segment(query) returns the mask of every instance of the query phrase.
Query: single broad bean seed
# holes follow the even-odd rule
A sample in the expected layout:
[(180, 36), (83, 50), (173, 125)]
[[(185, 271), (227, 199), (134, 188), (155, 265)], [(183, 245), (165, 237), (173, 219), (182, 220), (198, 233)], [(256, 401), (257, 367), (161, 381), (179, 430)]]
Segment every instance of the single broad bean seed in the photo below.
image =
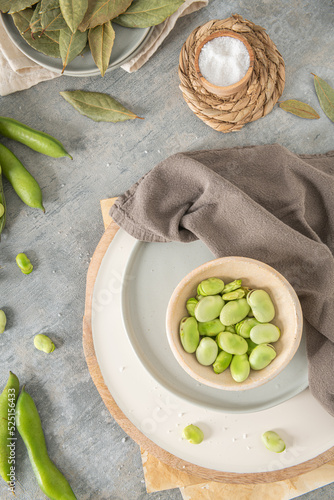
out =
[(50, 353), (54, 351), (55, 350), (55, 346), (51, 339), (47, 336), (43, 334), (36, 334), (34, 338), (34, 345), (37, 349), (46, 353)]
[(221, 279), (217, 278), (209, 278), (200, 282), (197, 288), (197, 293), (200, 295), (206, 296), (211, 295), (215, 295), (222, 292), (224, 288), (224, 283)]
[(221, 311), (224, 304), (223, 298), (219, 295), (214, 295), (210, 296), (206, 296), (201, 299), (198, 303), (195, 308), (195, 318), (200, 322), (205, 322), (210, 321), (219, 317)]
[(198, 329), (198, 323), (194, 317), (184, 317), (180, 323), (180, 340), (184, 350), (189, 353), (194, 353), (198, 346), (200, 339)]
[(259, 324), (259, 322), (254, 318), (246, 318), (240, 322), (235, 325), (235, 328), (236, 332), (244, 338), (250, 338), (250, 332), (251, 330), (254, 326)]
[(12, 139), (22, 143), (34, 150), (41, 153), (56, 158), (68, 156), (71, 160), (73, 158), (67, 153), (60, 141), (59, 141), (50, 135), (32, 128), (14, 119), (5, 117), (0, 117), (0, 134), (10, 139)]
[(230, 367), (230, 372), (232, 377), (236, 382), (240, 383), (244, 381), (248, 378), (250, 371), (250, 365), (247, 354), (243, 354), (241, 355), (234, 355), (231, 362)]
[(246, 339), (248, 346), (247, 355), (249, 356), (252, 351), (255, 347), (257, 347), (258, 344), (256, 344), (249, 338)]
[(273, 320), (275, 316), (275, 309), (271, 299), (268, 293), (264, 290), (259, 289), (255, 289), (250, 291), (247, 296), (247, 301), (255, 317), (259, 322), (263, 323), (267, 323)]
[(250, 352), (249, 359), (250, 365), (253, 370), (260, 370), (264, 368), (270, 364), (272, 360), (276, 358), (276, 352), (273, 346), (265, 344), (259, 344)]
[(7, 383), (3, 391), (0, 396), (0, 475), (10, 486), (12, 491), (14, 490), (14, 486), (11, 481), (13, 457), (10, 456), (10, 444), (13, 440), (13, 436), (15, 428), (15, 407), (19, 391), (19, 381), (16, 375), (10, 371)]
[(210, 337), (203, 337), (200, 342), (196, 350), (196, 356), (197, 360), (201, 365), (208, 366), (214, 363), (217, 357), (218, 353), (218, 346), (214, 339)]
[(267, 431), (263, 433), (261, 437), (262, 441), (268, 450), (273, 451), (271, 452), (279, 453), (283, 452), (286, 448), (285, 442), (283, 440), (275, 431)]
[(243, 280), (238, 279), (226, 284), (223, 290), (223, 293), (228, 293), (233, 291), (241, 287), (242, 281)]
[(25, 253), (19, 253), (16, 257), (16, 262), (18, 266), (24, 274), (29, 274), (32, 272), (33, 268), (33, 266), (28, 258)]
[(239, 289), (227, 293), (223, 293), (222, 296), (223, 300), (227, 301), (234, 300), (242, 298), (246, 295), (245, 291), (243, 289), (239, 288)]
[(194, 297), (188, 299), (186, 304), (186, 308), (190, 316), (194, 316), (195, 307), (198, 302), (198, 300)]
[(246, 340), (237, 334), (224, 331), (218, 334), (217, 339), (217, 343), (220, 348), (225, 351), (231, 354), (241, 355), (246, 353), (248, 349), (248, 345)]
[(3, 173), (7, 179), (12, 185), (16, 193), (27, 206), (34, 208), (38, 208), (45, 212), (42, 200), (42, 192), (37, 182), (31, 174), (26, 169), (17, 157), (7, 148), (4, 145), (0, 144), (0, 165), (1, 163)]
[(183, 429), (182, 436), (192, 444), (199, 444), (203, 441), (204, 437), (204, 433), (203, 432), (199, 427), (194, 425), (195, 424), (190, 424)]
[(20, 434), (27, 449), (30, 461), (35, 475), (40, 488), (46, 496), (52, 500), (77, 500), (70, 485), (64, 476), (50, 459), (47, 451), (45, 439), (38, 411), (33, 400), (23, 387), (17, 401), (16, 410), (16, 426)]
[(266, 344), (270, 343), (275, 342), (280, 338), (280, 329), (275, 325), (271, 323), (262, 323), (254, 326), (250, 331), (250, 337), (252, 341), (258, 344), (266, 343)]
[(220, 314), (220, 320), (225, 326), (234, 325), (244, 319), (247, 315), (250, 309), (250, 307), (245, 298), (240, 298), (242, 299), (238, 299), (231, 301), (227, 302), (223, 307)]
[(216, 374), (219, 374), (226, 370), (230, 364), (232, 359), (233, 355), (222, 350), (218, 355), (214, 363), (213, 364), (213, 369)]
[(225, 330), (225, 326), (222, 324), (218, 318), (215, 319), (207, 322), (200, 323), (199, 321), (198, 326), (199, 332), (201, 336), (215, 336), (220, 332)]
[(4, 333), (6, 326), (7, 320), (5, 312), (2, 310), (0, 310), (0, 334)]
[(236, 333), (235, 327), (234, 325), (230, 325), (225, 327), (225, 331), (232, 333)]

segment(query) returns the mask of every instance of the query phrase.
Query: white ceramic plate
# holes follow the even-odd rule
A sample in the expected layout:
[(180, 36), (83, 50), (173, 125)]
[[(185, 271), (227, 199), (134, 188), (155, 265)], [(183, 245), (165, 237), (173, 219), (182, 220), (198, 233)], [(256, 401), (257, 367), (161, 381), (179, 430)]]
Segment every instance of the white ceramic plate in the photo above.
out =
[[(211, 408), (218, 403), (207, 397), (211, 407), (197, 404), (182, 396), (184, 379), (179, 379), (180, 395), (176, 392), (172, 382), (160, 383), (142, 363), (132, 347), (123, 324), (121, 298), (127, 288), (133, 288), (132, 298), (138, 293), (142, 298), (149, 293), (152, 301), (151, 313), (153, 321), (156, 308), (169, 297), (169, 290), (164, 291), (165, 286), (174, 287), (179, 279), (175, 273), (171, 283), (170, 278), (177, 269), (185, 274), (188, 269), (200, 264), (203, 258), (209, 260), (211, 255), (199, 254), (201, 244), (195, 243), (178, 245), (174, 244), (141, 244), (136, 248), (136, 240), (120, 229), (105, 254), (95, 282), (92, 306), (92, 332), (96, 357), (105, 382), (116, 403), (128, 419), (153, 442), (165, 450), (186, 461), (207, 468), (225, 472), (250, 473), (274, 471), (297, 465), (313, 458), (326, 451), (334, 445), (333, 418), (320, 406), (307, 389), (281, 403), (261, 411), (245, 411), (245, 406), (239, 401), (239, 406), (244, 412), (229, 413)], [(287, 450), (278, 456), (270, 452), (261, 444), (260, 433), (270, 429), (278, 431), (287, 444)], [(191, 445), (181, 438), (182, 428), (189, 423), (198, 424), (203, 430), (206, 438), (200, 446)], [(136, 288), (142, 270), (131, 275), (131, 268), (136, 271), (135, 258), (152, 275), (157, 272), (162, 273), (158, 288), (153, 278), (146, 277), (144, 288)], [(162, 330), (152, 322), (150, 337), (162, 336), (164, 331), (164, 317)], [(284, 380), (286, 385), (293, 384), (299, 373), (293, 372), (290, 380)], [(279, 387), (272, 386), (273, 396), (267, 393), (267, 398), (275, 397)], [(173, 258), (167, 253), (176, 245), (178, 249)], [(139, 312), (140, 322), (146, 314), (146, 310)], [(129, 258), (134, 248), (133, 261), (129, 265)], [(171, 386), (172, 390), (166, 389), (166, 384)], [(165, 377), (161, 375), (159, 380), (164, 381)], [(157, 370), (156, 360), (153, 364)], [(195, 253), (191, 247), (197, 248)]]
[[(116, 24), (112, 24), (115, 31), (115, 40), (107, 72), (108, 72), (120, 66), (135, 56), (146, 42), (151, 33), (153, 28), (147, 28), (143, 29), (135, 28), (126, 28)], [(15, 26), (11, 16), (7, 14), (2, 14), (2, 20), (7, 33), (10, 38), (17, 48), (29, 58), (38, 64), (54, 72), (61, 72), (63, 65), (61, 59), (48, 56), (41, 53), (30, 46), (23, 38)], [(70, 76), (76, 76), (83, 77), (101, 75), (96, 65), (89, 50), (85, 50), (83, 54), (76, 57), (65, 69), (64, 74)]]

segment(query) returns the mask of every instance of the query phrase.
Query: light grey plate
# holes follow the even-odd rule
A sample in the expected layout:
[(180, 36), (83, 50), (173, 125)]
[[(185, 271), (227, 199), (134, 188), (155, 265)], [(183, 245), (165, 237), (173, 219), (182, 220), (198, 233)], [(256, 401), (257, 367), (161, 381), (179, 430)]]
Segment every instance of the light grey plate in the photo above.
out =
[(299, 348), (292, 361), (278, 376), (263, 386), (246, 391), (225, 391), (200, 384), (186, 373), (175, 360), (168, 343), (165, 327), (165, 319), (168, 302), (175, 287), (186, 274), (196, 267), (215, 258), (202, 242), (198, 241), (189, 244), (175, 243), (148, 243), (136, 242), (126, 268), (122, 289), (122, 312), (124, 325), (132, 346), (144, 367), (163, 386), (176, 395), (192, 403), (209, 408), (226, 412), (239, 413), (255, 412), (275, 406), (295, 396), (308, 387), (308, 373), (305, 340), (304, 334)]
[[(107, 72), (108, 72), (120, 66), (135, 56), (146, 42), (152, 32), (153, 28), (126, 28), (113, 23), (115, 34), (115, 40)], [(41, 53), (30, 46), (23, 38), (15, 26), (11, 16), (7, 14), (2, 14), (2, 18), (4, 26), (8, 35), (17, 48), (29, 58), (38, 64), (54, 72), (61, 72), (63, 65), (61, 59), (48, 56)], [(66, 68), (64, 72), (65, 75), (83, 77), (100, 75), (100, 73), (95, 63), (89, 50), (85, 50), (83, 54), (76, 57)]]

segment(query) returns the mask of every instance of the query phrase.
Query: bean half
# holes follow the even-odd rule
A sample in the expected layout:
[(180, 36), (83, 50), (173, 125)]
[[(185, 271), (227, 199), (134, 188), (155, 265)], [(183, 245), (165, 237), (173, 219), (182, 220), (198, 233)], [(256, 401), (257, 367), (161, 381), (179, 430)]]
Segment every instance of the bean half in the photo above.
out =
[(4, 333), (7, 321), (6, 315), (4, 311), (2, 310), (0, 310), (0, 334)]
[(43, 334), (36, 334), (34, 338), (34, 345), (37, 349), (46, 353), (50, 353), (54, 351), (55, 350), (55, 346), (51, 339), (47, 336)]
[(199, 427), (194, 425), (195, 424), (190, 424), (183, 429), (183, 433), (182, 434), (185, 439), (189, 441), (189, 443), (194, 444), (199, 444), (203, 441), (204, 437), (204, 433), (203, 432)]
[(25, 253), (19, 253), (16, 257), (16, 262), (18, 266), (24, 274), (29, 274), (32, 272), (33, 268), (33, 266), (28, 258)]
[(263, 433), (261, 437), (262, 441), (268, 450), (272, 451), (276, 453), (280, 453), (284, 451), (286, 448), (285, 442), (283, 440), (275, 431), (267, 431)]

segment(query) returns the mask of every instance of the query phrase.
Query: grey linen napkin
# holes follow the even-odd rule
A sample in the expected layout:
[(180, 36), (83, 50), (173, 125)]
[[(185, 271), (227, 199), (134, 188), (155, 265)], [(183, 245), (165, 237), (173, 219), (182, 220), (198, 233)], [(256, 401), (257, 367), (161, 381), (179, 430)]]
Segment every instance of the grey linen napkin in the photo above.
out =
[(111, 210), (111, 215), (117, 224), (137, 239), (149, 242), (163, 242), (174, 241), (189, 242), (200, 239), (207, 245), (216, 257), (229, 256), (245, 256), (263, 261), (278, 270), (291, 284), (297, 292), (303, 311), (307, 344), (310, 391), (330, 414), (334, 416), (334, 262), (333, 256), (334, 238), (334, 151), (321, 155), (297, 155), (277, 144), (261, 146), (179, 153), (161, 162), (119, 198)]

